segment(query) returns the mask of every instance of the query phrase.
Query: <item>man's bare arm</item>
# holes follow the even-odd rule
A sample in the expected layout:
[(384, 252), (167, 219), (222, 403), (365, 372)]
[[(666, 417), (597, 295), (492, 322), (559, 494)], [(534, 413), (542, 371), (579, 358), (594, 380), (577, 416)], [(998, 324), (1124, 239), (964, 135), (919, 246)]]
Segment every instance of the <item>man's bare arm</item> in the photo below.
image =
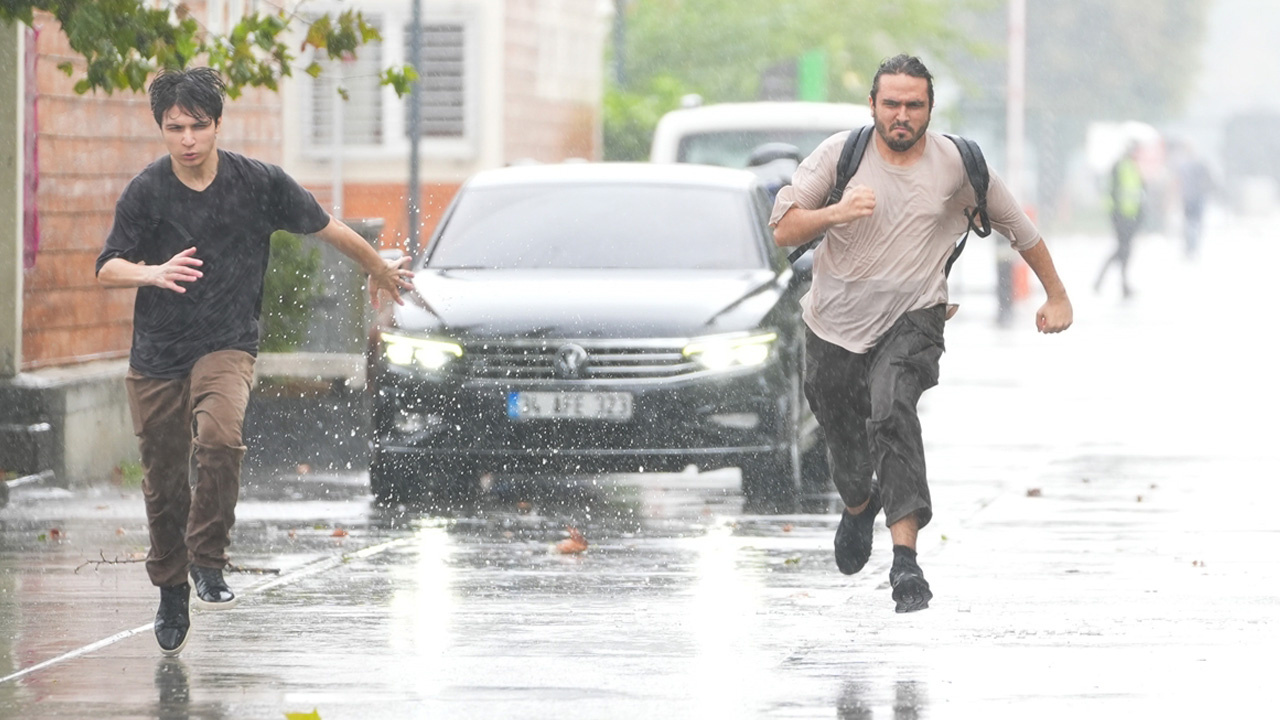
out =
[(147, 286), (154, 286), (180, 293), (186, 293), (186, 288), (176, 283), (183, 282), (188, 283), (197, 281), (203, 274), (198, 268), (203, 264), (201, 260), (195, 257), (196, 247), (191, 247), (184, 250), (161, 265), (148, 265), (141, 263), (133, 263), (119, 257), (112, 258), (104, 263), (97, 276), (100, 285), (107, 288), (133, 288)]
[(1058, 274), (1046, 244), (1043, 239), (1034, 246), (1020, 253), (1037, 277), (1045, 291), (1048, 299), (1038, 311), (1036, 317), (1037, 330), (1044, 333), (1059, 333), (1070, 327), (1073, 321), (1073, 308)]
[(378, 308), (380, 299), (379, 292), (386, 292), (397, 304), (404, 304), (399, 290), (409, 290), (413, 287), (409, 280), (415, 273), (405, 268), (411, 259), (406, 255), (395, 261), (384, 260), (366, 240), (339, 220), (331, 217), (329, 224), (316, 235), (359, 264), (369, 276), (369, 292), (371, 303)]
[(774, 230), (775, 243), (779, 246), (786, 247), (801, 245), (825, 232), (833, 226), (871, 215), (875, 206), (875, 196), (873, 191), (865, 186), (859, 185), (847, 188), (839, 202), (833, 205), (811, 210), (793, 206), (782, 216)]

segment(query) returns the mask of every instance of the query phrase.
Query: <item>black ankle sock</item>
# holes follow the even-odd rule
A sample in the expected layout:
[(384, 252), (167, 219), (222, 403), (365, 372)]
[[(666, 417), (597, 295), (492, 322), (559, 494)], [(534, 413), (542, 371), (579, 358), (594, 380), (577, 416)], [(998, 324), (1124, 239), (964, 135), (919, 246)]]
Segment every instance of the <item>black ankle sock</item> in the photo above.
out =
[(903, 572), (912, 572), (919, 573), (920, 571), (916, 558), (917, 554), (915, 550), (906, 546), (900, 545), (893, 545), (894, 560), (891, 569), (891, 578)]

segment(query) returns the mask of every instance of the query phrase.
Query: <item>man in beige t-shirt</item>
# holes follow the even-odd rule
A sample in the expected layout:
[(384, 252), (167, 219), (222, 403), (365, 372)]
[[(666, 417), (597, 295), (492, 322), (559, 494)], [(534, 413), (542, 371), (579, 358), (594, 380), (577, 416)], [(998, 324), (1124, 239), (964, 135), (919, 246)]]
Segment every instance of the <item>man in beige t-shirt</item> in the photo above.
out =
[[(845, 505), (835, 539), (835, 561), (844, 574), (856, 574), (870, 557), (874, 520), (882, 506), (894, 545), (894, 562), (889, 576), (898, 613), (925, 609), (933, 595), (916, 560), (916, 536), (932, 517), (917, 404), (922, 392), (937, 383), (947, 309), (946, 263), (968, 223), (963, 210), (976, 202), (958, 150), (949, 140), (928, 130), (934, 97), (931, 74), (918, 58), (902, 55), (883, 61), (874, 78), (869, 100), (876, 132), (839, 202), (825, 207), (847, 132), (825, 140), (797, 169), (790, 184), (778, 193), (771, 220), (778, 246), (798, 246), (825, 232), (827, 238), (814, 250), (813, 283), (802, 304), (807, 327), (805, 393), (826, 435), (833, 481)], [(1000, 179), (992, 173), (987, 199), (992, 226), (1010, 239), (1041, 282), (1048, 299), (1035, 315), (1038, 330), (1059, 333), (1072, 325), (1072, 307), (1042, 237)]]

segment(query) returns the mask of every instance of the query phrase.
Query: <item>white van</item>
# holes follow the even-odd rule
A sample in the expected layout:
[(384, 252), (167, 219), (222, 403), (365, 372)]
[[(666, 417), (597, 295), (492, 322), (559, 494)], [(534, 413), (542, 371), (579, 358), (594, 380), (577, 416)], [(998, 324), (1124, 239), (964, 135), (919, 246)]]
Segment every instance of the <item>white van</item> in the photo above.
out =
[(650, 161), (661, 163), (694, 163), (740, 168), (748, 167), (753, 151), (769, 143), (783, 143), (795, 146), (801, 160), (832, 134), (866, 125), (870, 120), (870, 110), (864, 105), (810, 102), (749, 102), (716, 104), (673, 110), (661, 118), (654, 132)]

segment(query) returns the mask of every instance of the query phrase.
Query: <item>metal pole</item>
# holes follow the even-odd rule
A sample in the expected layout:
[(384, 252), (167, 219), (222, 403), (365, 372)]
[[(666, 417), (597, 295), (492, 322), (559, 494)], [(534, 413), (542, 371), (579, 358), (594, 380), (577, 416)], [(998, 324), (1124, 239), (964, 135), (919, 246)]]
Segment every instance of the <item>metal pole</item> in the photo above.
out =
[(26, 26), (20, 22), (0, 22), (0, 379), (15, 377), (21, 371), (23, 306), (24, 172), (25, 58), (24, 41)]
[(1023, 194), (1025, 189), (1025, 135), (1026, 11), (1025, 0), (1009, 0), (1008, 33), (1007, 127), (1006, 148), (1007, 161), (1006, 182), (1015, 199), (1026, 204)]
[(614, 65), (616, 86), (620, 89), (625, 88), (627, 80), (625, 62), (626, 47), (625, 42), (626, 21), (625, 17), (627, 0), (614, 0), (615, 12), (613, 27)]
[[(333, 133), (331, 169), (332, 175), (332, 210), (333, 216), (341, 220), (343, 216), (344, 193), (343, 174), (343, 137), (345, 133), (344, 122), (345, 104), (346, 100), (335, 91), (334, 96)], [(340, 67), (344, 69), (344, 65), (338, 65), (335, 69), (336, 75)]]
[[(416, 257), (419, 247), (419, 205), (421, 196), (419, 143), (421, 135), (421, 101), (419, 80), (415, 80), (411, 83), (409, 128), (410, 152), (407, 211), (408, 234), (407, 245), (409, 255)], [(421, 0), (413, 0), (412, 9), (412, 27), (410, 49), (410, 63), (416, 72), (420, 73), (421, 59)]]

